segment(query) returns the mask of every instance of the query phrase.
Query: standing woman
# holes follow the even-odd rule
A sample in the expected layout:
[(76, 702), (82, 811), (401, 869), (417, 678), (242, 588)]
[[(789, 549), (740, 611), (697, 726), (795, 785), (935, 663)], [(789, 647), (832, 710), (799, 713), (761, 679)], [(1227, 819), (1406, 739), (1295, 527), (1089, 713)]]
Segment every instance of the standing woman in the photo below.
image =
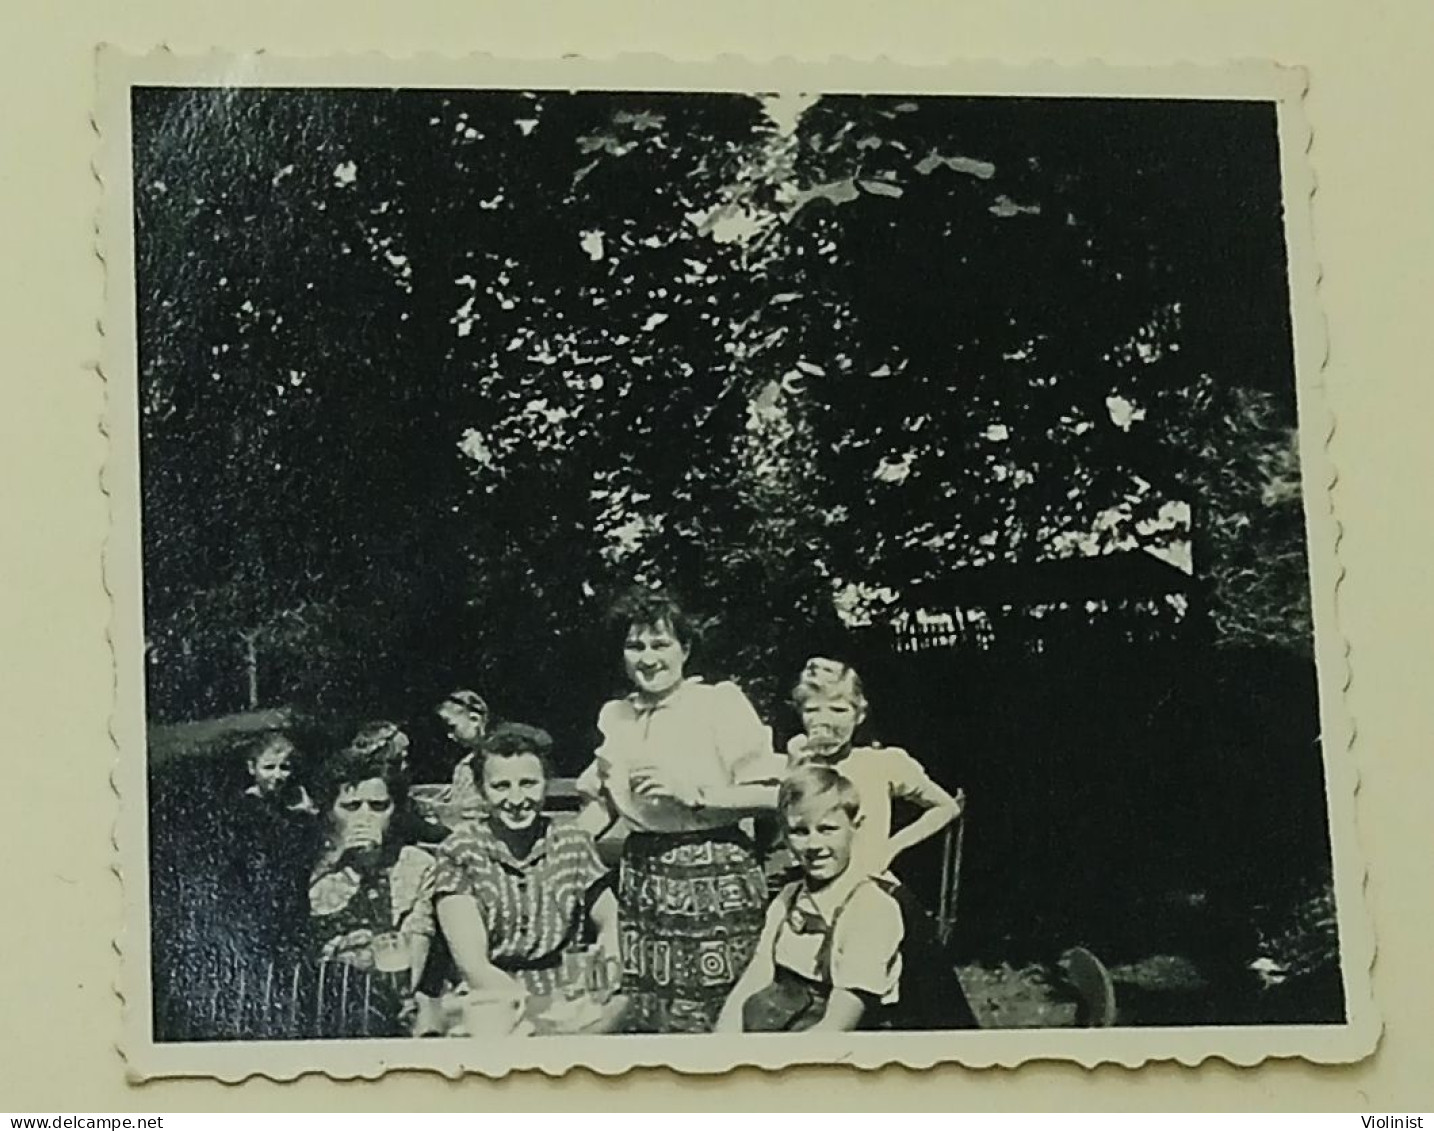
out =
[(603, 741), (577, 786), (588, 802), (583, 822), (596, 832), (623, 818), (632, 830), (625, 841), (619, 871), (618, 894), (624, 993), (630, 1001), (626, 1025), (633, 1032), (710, 1032), (732, 986), (747, 965), (764, 923), (766, 894), (764, 874), (750, 836), (740, 825), (744, 818), (774, 810), (783, 761), (773, 754), (771, 734), (741, 690), (731, 682), (707, 684), (684, 673), (696, 638), (695, 626), (672, 599), (660, 593), (639, 589), (617, 603), (611, 617), (633, 693), (605, 704), (597, 722)]

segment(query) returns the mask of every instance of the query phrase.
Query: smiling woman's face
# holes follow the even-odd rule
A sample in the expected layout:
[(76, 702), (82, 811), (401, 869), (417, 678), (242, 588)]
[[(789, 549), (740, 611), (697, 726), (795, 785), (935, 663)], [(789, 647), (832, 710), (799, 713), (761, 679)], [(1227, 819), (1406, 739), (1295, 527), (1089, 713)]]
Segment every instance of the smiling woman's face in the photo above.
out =
[(520, 753), (512, 756), (487, 755), (483, 760), (481, 789), (487, 805), (504, 825), (513, 829), (529, 828), (541, 813), (546, 791), (546, 778), (541, 760), (533, 753)]
[(643, 626), (634, 625), (628, 632), (624, 646), (624, 663), (627, 674), (639, 694), (651, 698), (660, 698), (673, 690), (682, 682), (690, 649), (678, 640), (670, 625), (665, 621), (655, 625)]

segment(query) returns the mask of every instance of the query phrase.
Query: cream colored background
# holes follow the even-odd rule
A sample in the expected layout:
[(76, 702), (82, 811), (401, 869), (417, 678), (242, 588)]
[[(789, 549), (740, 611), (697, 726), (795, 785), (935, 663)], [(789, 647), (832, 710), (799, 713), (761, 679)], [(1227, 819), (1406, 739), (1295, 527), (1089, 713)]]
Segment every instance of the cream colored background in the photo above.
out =
[[(1433, 616), (1426, 598), (1430, 541), (1421, 518), (1434, 461), (1425, 438), (1434, 415), (1431, 214), (1434, 5), (1425, 0), (1214, 0), (962, 3), (593, 3), (511, 6), (420, 0), (365, 6), (348, 0), (202, 5), (193, 1), (11, 0), (5, 6), (0, 204), (7, 238), (0, 245), (0, 530), (0, 746), (11, 764), (0, 800), (6, 864), (1, 870), (0, 1110), (113, 1110), (586, 1107), (969, 1108), (1305, 1108), (1375, 1110), (1434, 1108), (1434, 938), (1430, 926), (1434, 697), (1423, 688)], [(716, 53), (874, 56), (935, 64), (956, 57), (1152, 63), (1266, 58), (1309, 66), (1316, 175), (1315, 231), (1330, 329), (1329, 397), (1336, 416), (1337, 505), (1345, 527), (1341, 615), (1356, 674), (1349, 693), (1363, 778), (1359, 809), (1380, 950), (1374, 985), (1388, 1031), (1373, 1061), (1339, 1070), (1283, 1062), (1245, 1071), (1218, 1064), (1140, 1070), (1034, 1066), (1016, 1072), (794, 1071), (702, 1080), (649, 1072), (604, 1085), (591, 1075), (453, 1083), (426, 1076), (389, 1077), (380, 1084), (165, 1082), (130, 1088), (112, 1044), (119, 1028), (111, 945), (120, 903), (110, 866), (110, 680), (100, 559), (107, 512), (100, 492), (102, 383), (93, 371), (104, 274), (91, 249), (98, 191), (90, 175), (94, 45), (105, 40), (139, 51), (165, 42), (185, 52), (217, 45), (292, 53), (447, 50), (522, 55), (653, 51), (694, 58)]]

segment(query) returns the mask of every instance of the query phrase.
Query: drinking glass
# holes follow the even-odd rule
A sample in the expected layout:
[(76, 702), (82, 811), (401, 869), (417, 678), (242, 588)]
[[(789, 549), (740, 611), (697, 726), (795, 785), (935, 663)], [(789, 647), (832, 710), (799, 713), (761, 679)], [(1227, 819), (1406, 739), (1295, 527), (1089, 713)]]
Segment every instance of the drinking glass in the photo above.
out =
[(592, 964), (590, 951), (586, 948), (573, 947), (564, 952), (559, 976), (562, 996), (570, 1000), (575, 1000), (585, 995), (587, 991), (588, 976)]

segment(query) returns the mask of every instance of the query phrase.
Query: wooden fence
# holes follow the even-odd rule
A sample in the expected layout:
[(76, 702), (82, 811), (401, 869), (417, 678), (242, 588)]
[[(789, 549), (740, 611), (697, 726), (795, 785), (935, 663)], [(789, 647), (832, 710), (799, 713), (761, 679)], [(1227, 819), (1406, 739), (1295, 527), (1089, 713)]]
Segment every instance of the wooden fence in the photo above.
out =
[(362, 970), (345, 963), (256, 958), (232, 946), (215, 945), (188, 949), (182, 957), (155, 963), (154, 1028), (156, 1040), (172, 1042), (384, 1037), (394, 1035), (397, 996), (391, 976)]

